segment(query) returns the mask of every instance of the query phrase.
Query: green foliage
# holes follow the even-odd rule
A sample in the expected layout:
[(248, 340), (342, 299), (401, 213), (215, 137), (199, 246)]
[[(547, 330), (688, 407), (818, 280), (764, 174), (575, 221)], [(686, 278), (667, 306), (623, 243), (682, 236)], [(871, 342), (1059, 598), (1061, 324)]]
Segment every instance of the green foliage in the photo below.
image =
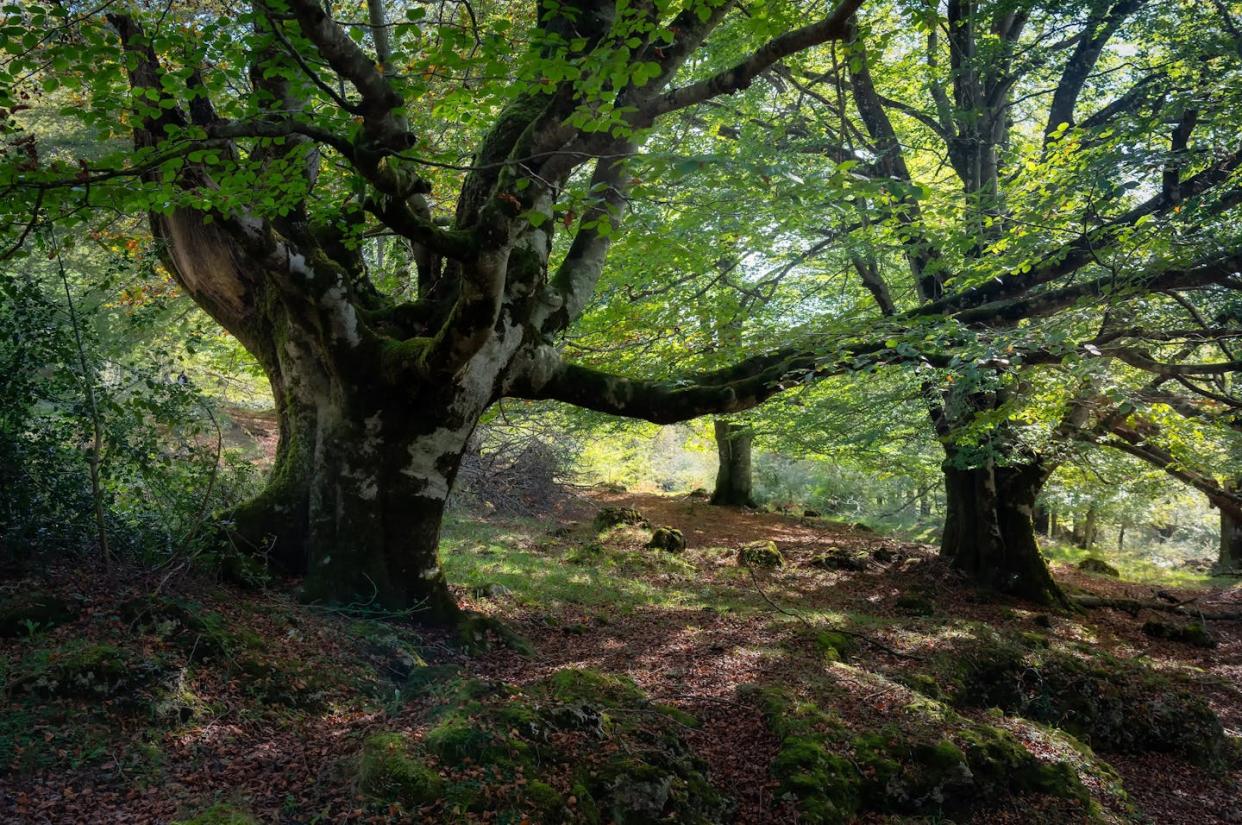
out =
[[(30, 260), (22, 273), (0, 279), (0, 464), (0, 542), (16, 559), (29, 559), (34, 552), (77, 551), (97, 543), (89, 468), (95, 416), (101, 425), (100, 475), (105, 524), (112, 551), (145, 562), (162, 560), (174, 553), (191, 553), (211, 536), (213, 512), (252, 492), (256, 474), (239, 453), (226, 447), (219, 429), (223, 417), (206, 394), (185, 377), (216, 345), (199, 315), (185, 321), (188, 301), (174, 296), (152, 267), (152, 257), (121, 250), (63, 249), (46, 242), (62, 256), (53, 263)], [(65, 290), (69, 291), (76, 312), (71, 316)]]

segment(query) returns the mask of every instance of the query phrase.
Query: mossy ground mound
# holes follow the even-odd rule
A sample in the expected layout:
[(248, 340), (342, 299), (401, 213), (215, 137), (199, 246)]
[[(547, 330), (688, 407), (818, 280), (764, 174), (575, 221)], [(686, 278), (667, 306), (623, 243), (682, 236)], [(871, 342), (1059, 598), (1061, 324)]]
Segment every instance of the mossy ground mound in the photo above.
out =
[(600, 532), (620, 526), (632, 526), (644, 528), (650, 528), (650, 521), (637, 509), (626, 507), (603, 507), (594, 517), (593, 525), (596, 531)]
[(868, 568), (870, 560), (870, 554), (860, 550), (852, 550), (836, 547), (831, 547), (813, 556), (809, 563), (813, 567), (828, 570), (851, 571), (864, 571)]
[(23, 692), (45, 697), (69, 697), (105, 699), (129, 695), (136, 689), (149, 684), (164, 670), (159, 660), (140, 658), (121, 648), (111, 644), (88, 642), (67, 643), (52, 650), (37, 650), (20, 662), (8, 684), (9, 693)]
[(938, 657), (933, 680), (950, 702), (959, 707), (996, 708), (1032, 720), (1060, 727), (1100, 752), (1174, 752), (1201, 766), (1215, 768), (1223, 766), (1230, 750), (1220, 721), (1205, 701), (1175, 679), (1141, 664), (1090, 651), (1077, 652), (1050, 648), (1045, 639), (990, 636)]
[(1097, 557), (1092, 556), (1083, 559), (1077, 566), (1080, 571), (1100, 575), (1108, 576), (1114, 578), (1120, 578), (1120, 571), (1112, 565)]
[[(928, 816), (990, 807), (1015, 794), (1042, 794), (1060, 801), (1053, 807), (1067, 815), (1085, 816), (1091, 810), (1090, 796), (1073, 768), (1064, 762), (1041, 762), (1005, 729), (969, 721), (940, 706), (931, 709), (937, 720), (932, 727), (887, 725), (875, 730), (853, 732), (835, 715), (812, 702), (797, 701), (787, 689), (775, 687), (749, 688), (741, 694), (757, 704), (781, 744), (771, 767), (783, 793), (797, 799), (802, 821), (809, 823), (845, 823), (863, 811)], [(912, 706), (909, 718), (919, 719), (918, 707)]]
[(73, 621), (79, 613), (78, 603), (45, 591), (35, 590), (16, 593), (0, 601), (0, 637), (11, 638), (46, 630)]
[(231, 626), (225, 617), (189, 600), (165, 597), (143, 597), (125, 602), (121, 607), (121, 617), (136, 631), (153, 635), (170, 642), (187, 653), (193, 661), (203, 661), (213, 657), (234, 658), (249, 651), (262, 650), (264, 641), (254, 632), (242, 627)]
[(418, 740), (394, 732), (368, 738), (358, 759), (359, 786), (378, 804), (396, 804), (435, 821), (456, 821), (467, 814), (490, 811), (501, 821), (641, 823), (660, 821), (707, 824), (726, 821), (730, 803), (707, 780), (704, 765), (687, 749), (681, 733), (696, 720), (672, 708), (651, 704), (631, 681), (589, 670), (567, 669), (520, 690), (504, 684), (457, 677), (448, 669), (418, 682), (410, 694), (436, 698), (426, 715), (428, 725)]
[(1178, 624), (1153, 620), (1146, 621), (1142, 628), (1143, 633), (1150, 637), (1183, 643), (1191, 646), (1203, 648), (1213, 648), (1217, 646), (1217, 640), (1210, 634), (1202, 623), (1194, 622)]

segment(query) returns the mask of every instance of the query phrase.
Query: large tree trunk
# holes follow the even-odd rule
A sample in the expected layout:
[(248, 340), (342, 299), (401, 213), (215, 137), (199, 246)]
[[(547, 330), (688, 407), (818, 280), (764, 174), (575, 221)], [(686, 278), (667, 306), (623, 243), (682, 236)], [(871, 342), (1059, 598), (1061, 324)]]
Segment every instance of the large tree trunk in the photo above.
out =
[(286, 326), (283, 346), (268, 367), (280, 418), (280, 437), (275, 464), (264, 492), (232, 513), (230, 537), (239, 549), (261, 552), (280, 571), (302, 576), (304, 599), (359, 608), (411, 611), (418, 620), (431, 623), (451, 622), (459, 613), (439, 565), (437, 549), (444, 507), (469, 436), (490, 399), (498, 363), (486, 357), (469, 365), (459, 377), (412, 387), (393, 380), (379, 366), (357, 362), (343, 375), (315, 339)]
[(981, 467), (963, 468), (955, 465), (951, 454), (944, 466), (946, 493), (946, 519), (940, 552), (951, 564), (980, 585), (1047, 605), (1069, 606), (1069, 602), (1053, 579), (1038, 549), (1032, 518), (1035, 500), (1046, 477), (1046, 470), (1037, 462), (1013, 466), (986, 465)]
[(713, 425), (718, 449), (719, 465), (714, 491), (710, 500), (712, 504), (732, 506), (753, 506), (751, 460), (753, 433), (748, 427), (717, 419)]
[[(1226, 508), (1220, 507), (1220, 535), (1219, 552), (1216, 568), (1221, 571), (1230, 571), (1242, 567), (1242, 521), (1231, 515)], [(1242, 480), (1235, 479), (1228, 484), (1228, 489), (1232, 492), (1242, 491)]]

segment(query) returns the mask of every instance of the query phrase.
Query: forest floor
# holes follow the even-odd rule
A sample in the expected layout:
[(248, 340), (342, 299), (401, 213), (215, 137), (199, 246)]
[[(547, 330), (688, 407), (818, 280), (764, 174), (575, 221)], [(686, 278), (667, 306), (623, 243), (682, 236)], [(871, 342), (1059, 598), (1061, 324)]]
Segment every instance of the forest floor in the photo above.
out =
[[(280, 587), (246, 591), (187, 575), (86, 572), (66, 565), (0, 587), (0, 822), (433, 822), (1073, 822), (1242, 823), (1236, 736), (1242, 725), (1242, 622), (1208, 621), (1211, 648), (1151, 637), (1143, 623), (1187, 621), (1162, 611), (1049, 612), (968, 588), (936, 557), (934, 549), (832, 521), (712, 507), (693, 497), (593, 492), (544, 522), (454, 519), (446, 533), (443, 563), (463, 605), (519, 633), (532, 647), (520, 652), (481, 622), (463, 641), (452, 634), (300, 605)], [(678, 528), (689, 545), (683, 553), (644, 549), (651, 529), (626, 526), (598, 533), (590, 521), (600, 507), (636, 507), (653, 525)], [(1159, 588), (1055, 566), (1056, 578), (1073, 593), (1151, 600)], [(1242, 610), (1242, 589), (1165, 589), (1162, 596), (1208, 614)], [(3, 614), (30, 593), (64, 610), (14, 629)], [(753, 541), (775, 541), (784, 564), (770, 569), (739, 565), (737, 548)]]

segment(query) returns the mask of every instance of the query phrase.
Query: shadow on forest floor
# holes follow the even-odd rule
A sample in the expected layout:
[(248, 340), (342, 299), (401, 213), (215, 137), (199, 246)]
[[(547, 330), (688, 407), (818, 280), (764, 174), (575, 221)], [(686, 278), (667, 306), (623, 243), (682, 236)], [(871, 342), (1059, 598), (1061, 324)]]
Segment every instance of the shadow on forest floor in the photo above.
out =
[[(594, 493), (553, 524), (453, 519), (445, 533), (444, 567), (465, 606), (503, 621), (533, 643), (533, 656), (498, 647), (467, 656), (450, 636), (303, 606), (279, 592), (244, 593), (201, 581), (180, 581), (166, 599), (146, 599), (153, 581), (62, 569), (6, 590), (43, 593), (72, 609), (0, 639), (0, 683), (8, 702), (0, 723), (0, 819), (25, 822), (169, 822), (211, 810), (196, 822), (483, 821), (730, 821), (756, 823), (860, 821), (1053, 822), (1094, 821), (1229, 822), (1240, 777), (1229, 732), (1242, 728), (1242, 640), (1237, 623), (1212, 623), (1213, 648), (1199, 648), (1144, 635), (1142, 616), (1107, 610), (1057, 615), (965, 587), (928, 547), (831, 522), (718, 508), (688, 497)], [(638, 507), (654, 524), (683, 530), (689, 549), (675, 554), (643, 548), (651, 530), (624, 527), (598, 535), (588, 522), (600, 505)], [(1089, 575), (1057, 564), (1061, 584), (1080, 592), (1150, 599), (1153, 586)], [(737, 564), (737, 547), (754, 540), (775, 540), (785, 564), (754, 572)], [(1206, 607), (1242, 601), (1242, 591), (1214, 588), (1175, 592)]]

